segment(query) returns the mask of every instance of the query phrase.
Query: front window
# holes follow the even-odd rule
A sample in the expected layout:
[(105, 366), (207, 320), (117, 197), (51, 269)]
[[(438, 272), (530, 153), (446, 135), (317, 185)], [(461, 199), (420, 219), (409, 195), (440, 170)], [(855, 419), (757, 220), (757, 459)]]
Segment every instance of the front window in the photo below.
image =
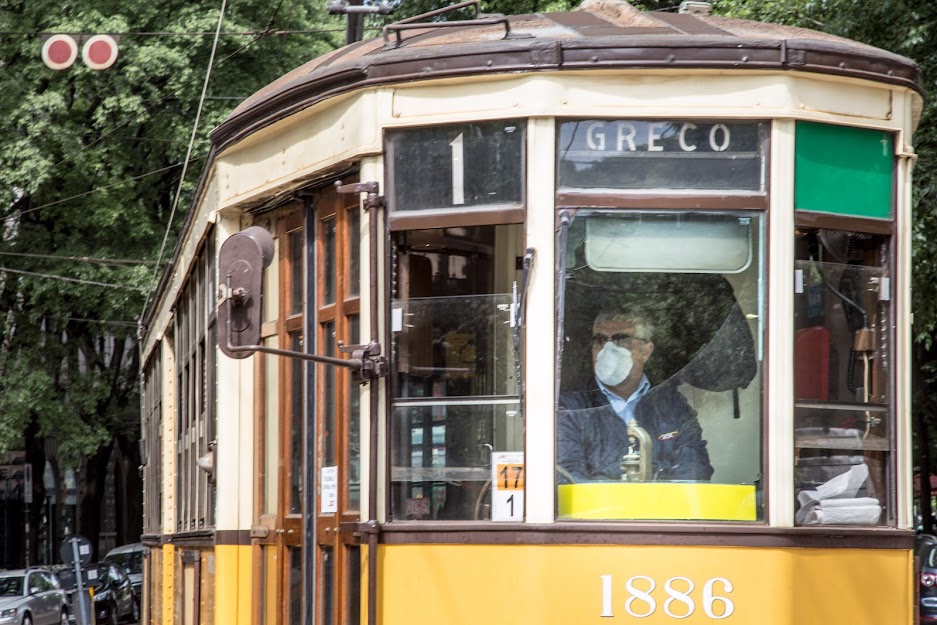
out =
[(560, 256), (561, 347), (557, 362), (560, 386), (557, 413), (557, 502), (559, 519), (661, 519), (754, 521), (762, 518), (762, 398), (764, 303), (763, 220), (759, 212), (600, 210), (565, 211), (561, 217)]
[(517, 273), (515, 259), (521, 255), (519, 225), (436, 229), (398, 233), (395, 238), (397, 277), (393, 313), (395, 368), (391, 456), (394, 515), (399, 519), (491, 519), (489, 492), (493, 453), (523, 450), (512, 311), (512, 292)]

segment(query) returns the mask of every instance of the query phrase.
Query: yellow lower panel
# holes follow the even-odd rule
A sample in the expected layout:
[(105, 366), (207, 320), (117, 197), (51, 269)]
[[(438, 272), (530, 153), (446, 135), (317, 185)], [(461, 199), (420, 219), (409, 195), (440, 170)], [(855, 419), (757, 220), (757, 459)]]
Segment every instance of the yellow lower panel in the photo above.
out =
[(174, 621), (174, 603), (175, 589), (174, 585), (175, 575), (175, 567), (174, 546), (167, 544), (162, 547), (163, 552), (162, 563), (162, 594), (160, 603), (162, 607), (162, 621), (163, 625), (173, 625)]
[(571, 625), (662, 624), (793, 625), (910, 625), (913, 617), (912, 555), (910, 550), (788, 549), (721, 547), (556, 545), (386, 545), (379, 548), (378, 622), (384, 625)]
[(561, 518), (594, 519), (657, 519), (680, 520), (730, 520), (747, 521), (756, 520), (756, 494), (754, 485), (744, 485), (700, 483), (643, 482), (594, 482), (561, 485), (557, 486), (558, 504), (558, 513)]
[(252, 569), (251, 552), (251, 545), (217, 545), (214, 549), (216, 558), (215, 575), (215, 623), (229, 625), (251, 625)]

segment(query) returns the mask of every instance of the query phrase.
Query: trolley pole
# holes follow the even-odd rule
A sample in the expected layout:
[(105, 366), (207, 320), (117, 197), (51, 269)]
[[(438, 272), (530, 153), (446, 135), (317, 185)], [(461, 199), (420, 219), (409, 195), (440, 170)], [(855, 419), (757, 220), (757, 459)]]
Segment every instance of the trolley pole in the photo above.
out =
[[(346, 45), (357, 42), (362, 40), (363, 36), (363, 30), (364, 20), (362, 14), (353, 12), (347, 12), (346, 35)], [(348, 8), (363, 5), (363, 0), (348, 0)]]
[(332, 0), (328, 7), (329, 14), (342, 14), (347, 15), (346, 32), (346, 45), (361, 41), (363, 37), (364, 21), (364, 15), (371, 14), (388, 15), (393, 13), (394, 8), (384, 0), (379, 4), (364, 5), (364, 0)]

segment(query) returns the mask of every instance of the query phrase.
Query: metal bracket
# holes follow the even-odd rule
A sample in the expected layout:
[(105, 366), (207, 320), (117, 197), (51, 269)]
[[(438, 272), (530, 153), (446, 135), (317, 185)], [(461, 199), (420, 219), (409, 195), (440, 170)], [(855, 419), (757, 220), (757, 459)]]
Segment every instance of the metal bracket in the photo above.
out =
[(353, 375), (358, 383), (365, 383), (383, 377), (387, 375), (387, 365), (386, 360), (381, 354), (381, 345), (373, 340), (367, 344), (357, 345), (344, 345), (340, 339), (337, 346), (342, 353), (351, 354), (352, 360), (360, 362), (360, 366), (352, 371)]
[(369, 210), (373, 208), (381, 208), (386, 206), (385, 198), (379, 194), (379, 183), (375, 181), (353, 183), (342, 185), (341, 180), (336, 180), (334, 185), (338, 193), (344, 194), (359, 193), (367, 193), (364, 203), (365, 210)]

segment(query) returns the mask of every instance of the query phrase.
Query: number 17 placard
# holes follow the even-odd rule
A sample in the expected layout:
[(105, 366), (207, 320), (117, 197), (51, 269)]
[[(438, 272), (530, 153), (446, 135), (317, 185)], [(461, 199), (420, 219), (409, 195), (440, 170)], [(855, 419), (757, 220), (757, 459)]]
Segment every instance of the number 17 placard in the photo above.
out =
[(492, 452), (492, 485), (491, 492), (492, 496), (491, 517), (492, 521), (522, 521), (524, 516), (525, 468), (523, 452)]

